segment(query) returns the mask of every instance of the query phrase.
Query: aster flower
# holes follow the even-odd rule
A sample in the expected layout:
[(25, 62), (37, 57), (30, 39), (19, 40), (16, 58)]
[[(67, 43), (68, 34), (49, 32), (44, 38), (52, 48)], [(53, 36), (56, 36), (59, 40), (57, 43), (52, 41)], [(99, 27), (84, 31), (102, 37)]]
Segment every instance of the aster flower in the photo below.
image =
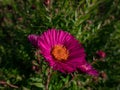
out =
[(80, 43), (71, 35), (69, 33), (62, 30), (48, 29), (50, 30), (45, 31), (44, 33), (40, 35), (36, 35), (32, 34), (28, 36), (29, 41), (36, 47), (40, 50), (40, 52), (52, 68), (52, 69), (57, 70), (64, 73), (71, 73), (77, 70), (79, 70), (93, 76), (98, 76), (98, 72), (94, 69), (93, 68), (86, 60), (86, 56), (85, 51), (81, 43)]

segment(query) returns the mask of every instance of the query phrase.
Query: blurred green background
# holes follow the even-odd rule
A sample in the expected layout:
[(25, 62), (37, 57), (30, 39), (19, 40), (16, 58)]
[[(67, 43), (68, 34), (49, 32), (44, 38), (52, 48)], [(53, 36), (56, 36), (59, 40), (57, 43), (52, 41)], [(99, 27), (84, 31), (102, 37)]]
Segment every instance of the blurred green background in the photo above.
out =
[[(40, 34), (49, 28), (53, 28), (60, 29), (67, 31), (76, 37), (79, 41), (83, 43), (87, 54), (87, 61), (93, 62), (93, 57), (95, 57), (95, 53), (99, 50), (103, 50), (107, 55), (104, 62), (98, 60), (94, 67), (101, 72), (106, 72), (107, 78), (100, 77), (96, 79), (92, 77), (85, 74), (81, 74), (76, 72), (72, 74), (76, 77), (73, 79), (71, 75), (65, 75), (56, 71), (53, 71), (50, 77), (51, 78), (49, 82), (48, 89), (51, 90), (120, 90), (120, 0), (0, 0), (0, 90), (44, 90), (46, 87), (46, 81), (49, 77), (48, 68), (48, 63), (44, 62), (44, 58), (40, 56), (40, 65), (38, 62), (38, 56), (35, 55), (35, 48), (28, 42), (27, 37), (30, 34)], [(37, 66), (37, 70), (33, 70), (33, 65)], [(16, 87), (10, 85), (12, 85), (18, 86)], [(5, 84), (2, 83), (4, 80)]]

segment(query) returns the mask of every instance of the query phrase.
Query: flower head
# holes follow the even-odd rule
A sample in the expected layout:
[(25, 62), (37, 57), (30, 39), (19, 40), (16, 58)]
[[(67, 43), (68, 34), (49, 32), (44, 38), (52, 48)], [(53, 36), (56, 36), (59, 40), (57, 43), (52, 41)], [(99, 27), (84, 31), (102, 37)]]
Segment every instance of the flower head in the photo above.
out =
[(28, 36), (29, 41), (36, 47), (40, 49), (41, 54), (45, 57), (46, 60), (49, 64), (54, 70), (57, 70), (64, 73), (71, 73), (79, 69), (80, 70), (94, 76), (98, 76), (98, 72), (94, 69), (93, 69), (91, 65), (87, 63), (85, 59), (86, 57), (86, 55), (83, 47), (81, 43), (80, 43), (71, 35), (69, 33), (62, 30), (50, 29), (49, 29), (39, 36), (37, 35), (33, 35), (33, 34)]

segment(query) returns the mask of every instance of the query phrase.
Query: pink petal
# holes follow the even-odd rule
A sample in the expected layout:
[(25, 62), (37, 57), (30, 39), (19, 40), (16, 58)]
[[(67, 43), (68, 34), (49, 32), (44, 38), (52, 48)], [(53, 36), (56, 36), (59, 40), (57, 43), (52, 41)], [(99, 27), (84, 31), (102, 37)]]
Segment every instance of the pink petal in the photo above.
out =
[(60, 72), (67, 73), (71, 73), (75, 71), (77, 69), (75, 67), (71, 67), (71, 66), (64, 63), (58, 62), (56, 62), (55, 66), (52, 68), (55, 70), (62, 71)]
[(78, 68), (79, 70), (93, 76), (98, 76), (99, 74), (90, 64), (86, 62), (86, 64), (80, 65)]
[(37, 47), (38, 46), (37, 43), (38, 39), (38, 35), (32, 34), (28, 36), (28, 40), (31, 42), (33, 46)]

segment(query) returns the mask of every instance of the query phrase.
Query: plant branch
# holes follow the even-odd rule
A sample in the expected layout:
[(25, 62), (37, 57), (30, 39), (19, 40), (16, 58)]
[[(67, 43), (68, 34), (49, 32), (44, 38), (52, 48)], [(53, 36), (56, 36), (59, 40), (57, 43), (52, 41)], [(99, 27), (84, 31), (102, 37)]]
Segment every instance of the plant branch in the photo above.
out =
[(10, 86), (8, 87), (14, 88), (18, 88), (18, 86), (8, 83), (4, 81), (0, 81), (0, 84)]
[(48, 75), (45, 87), (45, 90), (49, 90), (49, 86), (51, 75), (51, 68), (48, 68)]

